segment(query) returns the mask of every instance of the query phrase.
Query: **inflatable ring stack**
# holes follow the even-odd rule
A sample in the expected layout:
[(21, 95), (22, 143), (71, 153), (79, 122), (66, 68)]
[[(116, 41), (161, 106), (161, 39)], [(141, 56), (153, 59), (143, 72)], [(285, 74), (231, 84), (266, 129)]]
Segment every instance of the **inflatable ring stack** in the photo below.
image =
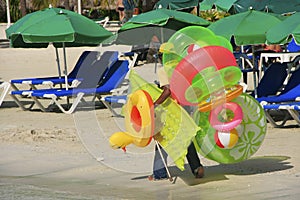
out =
[[(243, 94), (243, 87), (237, 84), (241, 76), (241, 71), (237, 66), (230, 42), (219, 36), (214, 35), (211, 31), (201, 27), (186, 27), (176, 32), (168, 41), (174, 48), (163, 54), (163, 63), (170, 80), (170, 86), (173, 98), (177, 100), (181, 105), (197, 106), (198, 108), (194, 114), (194, 119), (196, 123), (201, 128), (197, 133), (195, 142), (199, 148), (200, 153), (207, 158), (214, 160), (220, 163), (235, 163), (247, 159), (257, 151), (263, 141), (266, 131), (266, 119), (262, 108), (254, 98), (246, 94)], [(233, 113), (233, 118), (226, 121), (221, 121), (218, 117), (223, 110), (228, 110)]]

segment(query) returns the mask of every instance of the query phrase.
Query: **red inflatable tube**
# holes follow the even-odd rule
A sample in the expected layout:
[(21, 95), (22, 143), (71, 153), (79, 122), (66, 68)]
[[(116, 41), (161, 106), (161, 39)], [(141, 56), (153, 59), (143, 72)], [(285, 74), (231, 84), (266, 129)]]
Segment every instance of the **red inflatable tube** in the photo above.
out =
[(170, 87), (172, 94), (173, 98), (174, 98), (182, 105), (196, 105), (199, 103), (192, 103), (188, 101), (185, 97), (185, 92), (189, 86), (190, 86), (195, 75), (207, 67), (215, 66), (217, 70), (221, 69), (228, 66), (237, 66), (235, 58), (231, 51), (224, 47), (220, 46), (205, 46), (194, 51), (190, 53), (185, 57), (181, 60), (174, 70), (171, 77), (170, 82)]

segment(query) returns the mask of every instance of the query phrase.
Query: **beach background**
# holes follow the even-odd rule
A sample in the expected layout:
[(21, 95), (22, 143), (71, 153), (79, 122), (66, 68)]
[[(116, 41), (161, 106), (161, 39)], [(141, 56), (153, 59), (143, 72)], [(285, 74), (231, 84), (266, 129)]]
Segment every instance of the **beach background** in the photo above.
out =
[[(195, 180), (186, 164), (186, 171), (179, 171), (170, 160), (170, 170), (174, 180), (172, 184), (169, 180), (151, 182), (146, 178), (152, 172), (152, 165), (154, 142), (145, 148), (129, 146), (126, 154), (120, 150), (110, 149), (107, 139), (111, 134), (123, 128), (123, 119), (112, 116), (111, 112), (103, 106), (97, 104), (95, 109), (80, 110), (71, 115), (64, 114), (60, 112), (41, 112), (38, 108), (31, 111), (23, 111), (15, 103), (11, 97), (7, 95), (0, 109), (0, 199), (189, 199), (290, 199), (299, 199), (300, 171), (300, 149), (299, 145), (300, 137), (300, 132), (296, 122), (290, 120), (285, 128), (274, 128), (268, 124), (266, 137), (261, 147), (250, 159), (240, 163), (232, 164), (219, 164), (200, 156), (202, 162), (205, 167), (205, 178)], [(18, 78), (55, 76), (57, 73), (54, 47), (43, 49), (13, 49), (2, 43), (0, 50), (0, 80), (7, 81)], [(134, 69), (150, 83), (155, 79), (154, 64), (140, 64)], [(71, 70), (81, 53), (85, 50), (94, 50), (95, 48), (82, 47), (80, 48), (67, 48), (67, 55), (68, 68)], [(5, 39), (4, 29), (6, 28), (6, 24), (1, 24), (0, 39)]]

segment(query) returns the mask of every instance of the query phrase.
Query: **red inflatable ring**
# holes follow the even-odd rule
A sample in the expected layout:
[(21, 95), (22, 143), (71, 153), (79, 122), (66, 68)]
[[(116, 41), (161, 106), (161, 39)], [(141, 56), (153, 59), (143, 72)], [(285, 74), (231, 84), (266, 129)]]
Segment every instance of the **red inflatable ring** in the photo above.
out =
[(194, 78), (199, 72), (208, 67), (216, 67), (216, 70), (219, 70), (225, 67), (232, 66), (237, 66), (235, 58), (231, 51), (224, 47), (220, 46), (205, 46), (194, 51), (190, 53), (180, 61), (174, 70), (171, 77), (170, 82), (170, 87), (172, 94), (173, 98), (174, 98), (182, 105), (196, 105), (199, 103), (192, 103), (188, 101), (185, 97), (185, 92), (191, 85)]

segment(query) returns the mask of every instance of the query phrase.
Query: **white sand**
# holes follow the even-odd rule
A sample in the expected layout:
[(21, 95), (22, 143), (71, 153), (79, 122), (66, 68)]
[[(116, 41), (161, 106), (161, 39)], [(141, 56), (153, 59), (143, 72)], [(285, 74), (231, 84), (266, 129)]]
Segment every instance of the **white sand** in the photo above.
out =
[[(107, 136), (123, 128), (122, 119), (112, 117), (110, 111), (104, 108), (90, 111), (79, 111), (72, 115), (56, 112), (44, 113), (37, 109), (33, 111), (22, 111), (8, 95), (0, 109), (0, 199), (299, 199), (300, 171), (300, 148), (298, 144), (300, 137), (299, 129), (292, 120), (289, 127), (280, 129), (272, 128), (269, 124), (266, 137), (260, 149), (247, 161), (235, 164), (221, 165), (201, 157), (202, 162), (205, 166), (206, 173), (203, 179), (195, 180), (188, 169), (182, 172), (172, 165), (170, 169), (173, 176), (177, 177), (173, 185), (169, 181), (149, 182), (145, 177), (151, 173), (153, 152), (153, 141), (147, 148), (140, 148), (133, 146), (128, 146), (128, 153), (124, 154), (121, 150), (112, 150), (108, 145)], [(54, 49), (50, 47), (46, 49), (22, 49), (0, 48), (0, 78), (6, 81), (17, 78), (50, 76), (57, 74)], [(72, 68), (81, 52), (90, 48), (71, 48), (67, 50), (69, 71)], [(135, 68), (152, 82), (153, 65)]]

